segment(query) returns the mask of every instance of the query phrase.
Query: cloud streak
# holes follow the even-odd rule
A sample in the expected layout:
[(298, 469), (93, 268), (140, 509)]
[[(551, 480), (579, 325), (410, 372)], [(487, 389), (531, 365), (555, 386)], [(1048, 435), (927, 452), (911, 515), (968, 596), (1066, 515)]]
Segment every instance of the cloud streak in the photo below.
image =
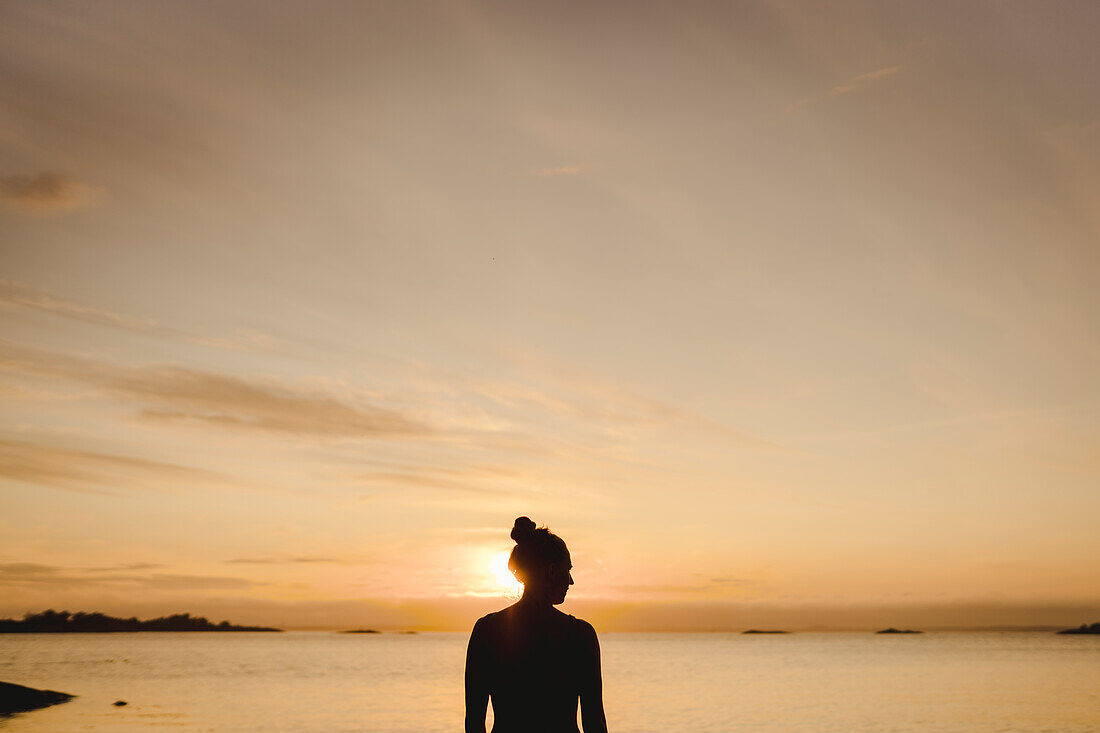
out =
[(69, 449), (36, 443), (0, 439), (0, 477), (23, 483), (88, 493), (113, 494), (118, 492), (105, 488), (149, 488), (182, 483), (224, 484), (228, 481), (217, 473), (174, 464), (132, 457)]
[(513, 483), (522, 475), (517, 471), (495, 466), (475, 466), (455, 468), (433, 467), (416, 468), (409, 466), (394, 470), (379, 470), (357, 473), (352, 476), (353, 480), (360, 482), (370, 487), (396, 487), (416, 489), (439, 489), (477, 494), (512, 494), (522, 489), (499, 486), (501, 482)]
[(901, 65), (886, 67), (856, 76), (840, 84), (834, 86), (825, 92), (798, 101), (789, 106), (787, 110), (789, 112), (823, 101), (830, 98), (854, 92), (869, 84), (893, 76), (905, 68)]
[(687, 427), (748, 447), (770, 451), (788, 451), (783, 446), (695, 414), (658, 400), (635, 394), (619, 387), (559, 372), (545, 375), (558, 389), (548, 390), (514, 382), (486, 382), (474, 385), (473, 389), (481, 395), (507, 408), (521, 410), (534, 408), (548, 414), (580, 419), (584, 424), (598, 424), (606, 426), (639, 428), (668, 426)]
[(0, 199), (10, 208), (24, 214), (41, 216), (62, 215), (93, 207), (101, 201), (103, 192), (101, 188), (57, 173), (42, 173), (37, 175), (16, 175), (0, 178)]
[(266, 334), (251, 332), (240, 333), (234, 338), (206, 337), (159, 323), (154, 319), (115, 312), (57, 297), (38, 289), (0, 277), (0, 307), (19, 308), (37, 311), (48, 315), (155, 337), (168, 338), (198, 345), (232, 349), (253, 348), (270, 348), (275, 342), (274, 338)]
[(234, 377), (178, 367), (150, 367), (112, 375), (103, 381), (106, 387), (117, 394), (154, 405), (142, 412), (147, 417), (162, 420), (197, 422), (256, 431), (325, 437), (368, 437), (383, 438), (425, 436), (430, 432), (427, 426), (394, 410), (367, 404), (352, 404), (318, 391), (304, 391), (268, 383), (255, 383)]
[(292, 557), (290, 558), (236, 558), (223, 561), (228, 564), (255, 564), (270, 565), (303, 564), (336, 563), (340, 562), (338, 559), (325, 557)]
[(556, 167), (536, 169), (531, 171), (531, 175), (538, 178), (545, 178), (576, 175), (582, 171), (581, 166), (571, 165), (565, 165)]
[(434, 433), (426, 424), (397, 410), (357, 401), (343, 400), (319, 390), (305, 390), (267, 380), (254, 380), (175, 366), (124, 367), (0, 343), (0, 366), (35, 374), (60, 377), (97, 386), (119, 397), (142, 405), (141, 414), (146, 418), (164, 421), (199, 423), (255, 432), (338, 438), (424, 438)]
[(148, 590), (244, 590), (265, 584), (238, 577), (159, 573), (153, 573), (145, 575), (112, 573), (104, 574), (97, 569), (86, 570), (25, 562), (0, 563), (0, 586), (17, 587), (63, 587), (67, 589), (91, 586), (98, 587), (112, 587)]

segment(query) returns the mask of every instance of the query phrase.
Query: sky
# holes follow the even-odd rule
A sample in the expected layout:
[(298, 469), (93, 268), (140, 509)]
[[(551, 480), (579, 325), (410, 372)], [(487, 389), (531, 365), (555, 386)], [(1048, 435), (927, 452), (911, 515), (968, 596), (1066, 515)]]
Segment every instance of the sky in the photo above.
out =
[(572, 552), (576, 584), (562, 610), (592, 619), (599, 629), (706, 629), (775, 622), (796, 626), (1074, 624), (1100, 619), (1100, 45), (1100, 5), (1090, 2), (311, 2), (15, 2), (0, 4), (0, 615), (61, 608), (143, 616), (182, 611), (289, 627), (465, 628), (516, 593), (500, 569), (513, 519), (524, 514), (564, 537)]

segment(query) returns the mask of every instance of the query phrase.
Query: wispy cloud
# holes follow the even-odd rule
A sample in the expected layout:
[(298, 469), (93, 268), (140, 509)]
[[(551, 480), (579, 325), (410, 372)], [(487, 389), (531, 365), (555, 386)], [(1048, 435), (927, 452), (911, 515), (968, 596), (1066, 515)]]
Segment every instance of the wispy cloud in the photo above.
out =
[(797, 440), (812, 444), (917, 432), (978, 424), (1017, 421), (1025, 422), (1029, 420), (1048, 418), (1054, 416), (1086, 411), (1090, 407), (1079, 405), (1057, 405), (1052, 407), (999, 410), (952, 416), (939, 419), (897, 424), (868, 429), (840, 431), (803, 436)]
[(328, 437), (398, 437), (425, 436), (431, 432), (426, 425), (395, 410), (362, 403), (354, 404), (318, 391), (306, 391), (271, 383), (251, 382), (240, 378), (178, 367), (150, 367), (117, 374), (104, 379), (104, 384), (115, 393), (153, 405), (143, 411), (143, 416), (163, 420), (197, 422), (257, 431)]
[(104, 580), (116, 582), (131, 583), (147, 588), (167, 590), (230, 589), (246, 589), (268, 584), (254, 581), (245, 578), (235, 577), (155, 573), (145, 577), (131, 576), (115, 576)]
[(904, 69), (904, 66), (898, 65), (879, 69), (856, 76), (832, 87), (825, 92), (802, 99), (792, 104), (787, 108), (788, 112), (834, 97), (854, 92), (871, 83), (893, 76)]
[(143, 332), (163, 330), (162, 326), (152, 319), (130, 316), (54, 297), (46, 293), (0, 277), (0, 305), (21, 307), (85, 322)]
[(880, 79), (892, 76), (903, 69), (902, 65), (883, 68), (854, 77), (849, 84), (851, 84)]
[(265, 584), (238, 577), (214, 576), (164, 573), (138, 574), (113, 573), (105, 574), (96, 569), (82, 569), (23, 562), (0, 563), (0, 586), (31, 587), (62, 587), (70, 589), (90, 586), (156, 590), (242, 590)]
[(531, 175), (535, 177), (543, 178), (576, 175), (582, 172), (581, 166), (571, 165), (555, 167), (535, 169), (531, 171)]
[(112, 572), (141, 570), (156, 569), (165, 567), (162, 563), (134, 562), (108, 566), (95, 567), (85, 568), (89, 572)]
[(56, 376), (97, 386), (121, 398), (135, 401), (143, 406), (141, 414), (150, 419), (199, 423), (252, 431), (322, 437), (346, 437), (403, 438), (426, 437), (434, 432), (424, 423), (399, 411), (360, 401), (341, 399), (325, 392), (300, 388), (262, 379), (250, 379), (175, 366), (125, 367), (0, 343), (0, 366), (40, 375)]
[(0, 178), (0, 199), (9, 207), (19, 212), (31, 215), (61, 215), (89, 208), (101, 201), (103, 193), (101, 188), (66, 176), (54, 173), (43, 173), (36, 175), (14, 175)]
[(515, 485), (520, 475), (518, 471), (496, 466), (472, 466), (451, 468), (406, 466), (398, 469), (367, 471), (353, 474), (351, 479), (370, 487), (396, 487), (420, 489), (439, 489), (480, 494), (494, 494), (513, 493), (520, 488)]
[(716, 577), (710, 578), (710, 582), (716, 585), (730, 587), (728, 586), (745, 585), (753, 582), (746, 579), (724, 576), (720, 577)]
[(321, 557), (292, 557), (286, 558), (260, 557), (258, 558), (236, 558), (223, 561), (228, 564), (253, 564), (270, 565), (303, 564), (337, 563), (341, 561), (335, 558)]
[(719, 577), (695, 583), (671, 584), (608, 584), (607, 588), (625, 596), (639, 596), (649, 598), (675, 598), (699, 596), (714, 598), (735, 595), (745, 595), (746, 589), (756, 585), (752, 580)]
[(553, 385), (552, 389), (513, 382), (485, 382), (471, 387), (478, 393), (505, 407), (516, 409), (537, 409), (549, 414), (581, 419), (585, 424), (603, 425), (615, 431), (623, 427), (652, 427), (673, 426), (698, 430), (737, 443), (770, 451), (787, 449), (767, 440), (652, 398), (636, 394), (615, 385), (607, 384), (556, 369), (539, 373)]
[(0, 563), (0, 577), (7, 578), (32, 578), (55, 575), (61, 571), (59, 567), (46, 565), (38, 563), (20, 562), (10, 562), (8, 563)]
[(120, 488), (159, 488), (169, 485), (201, 483), (226, 485), (228, 480), (217, 473), (174, 464), (132, 457), (69, 449), (36, 443), (0, 439), (0, 477), (19, 482), (88, 493), (113, 494)]
[(205, 346), (234, 349), (271, 349), (278, 341), (270, 335), (249, 331), (241, 331), (230, 337), (210, 337), (197, 334), (160, 323), (153, 319), (121, 313), (61, 298), (27, 285), (0, 277), (0, 307), (29, 309), (57, 317), (159, 337), (173, 339)]

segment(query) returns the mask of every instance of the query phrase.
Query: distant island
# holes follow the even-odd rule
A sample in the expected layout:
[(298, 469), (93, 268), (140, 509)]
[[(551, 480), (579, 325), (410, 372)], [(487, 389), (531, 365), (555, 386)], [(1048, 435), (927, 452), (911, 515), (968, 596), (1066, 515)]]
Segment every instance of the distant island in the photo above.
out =
[(85, 633), (108, 632), (178, 631), (195, 632), (277, 632), (282, 630), (268, 627), (234, 625), (226, 621), (215, 624), (202, 617), (194, 617), (187, 613), (179, 614), (142, 621), (134, 617), (127, 619), (113, 617), (100, 613), (57, 611), (51, 609), (37, 614), (27, 613), (22, 620), (10, 619), (0, 619), (0, 633)]
[(770, 630), (748, 629), (740, 633), (745, 634), (788, 634), (792, 632), (782, 630)]
[(41, 690), (9, 683), (0, 682), (0, 716), (37, 709), (69, 701), (74, 695), (48, 690)]
[(1057, 634), (1068, 635), (1100, 635), (1100, 622), (1089, 625), (1083, 624), (1080, 627), (1064, 629), (1056, 632)]
[(881, 630), (874, 632), (877, 634), (920, 634), (925, 632), (918, 630), (904, 629), (904, 630), (891, 627), (886, 629)]
[(355, 629), (351, 630), (345, 630), (337, 633), (350, 634), (379, 634), (382, 632), (375, 629)]

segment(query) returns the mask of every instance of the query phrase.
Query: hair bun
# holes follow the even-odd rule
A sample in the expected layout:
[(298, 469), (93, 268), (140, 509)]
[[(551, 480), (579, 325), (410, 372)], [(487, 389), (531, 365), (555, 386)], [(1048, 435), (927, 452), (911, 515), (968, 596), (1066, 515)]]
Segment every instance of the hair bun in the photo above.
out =
[(521, 544), (532, 536), (536, 529), (536, 525), (532, 520), (525, 516), (521, 516), (516, 519), (512, 530), (510, 536), (517, 544)]

